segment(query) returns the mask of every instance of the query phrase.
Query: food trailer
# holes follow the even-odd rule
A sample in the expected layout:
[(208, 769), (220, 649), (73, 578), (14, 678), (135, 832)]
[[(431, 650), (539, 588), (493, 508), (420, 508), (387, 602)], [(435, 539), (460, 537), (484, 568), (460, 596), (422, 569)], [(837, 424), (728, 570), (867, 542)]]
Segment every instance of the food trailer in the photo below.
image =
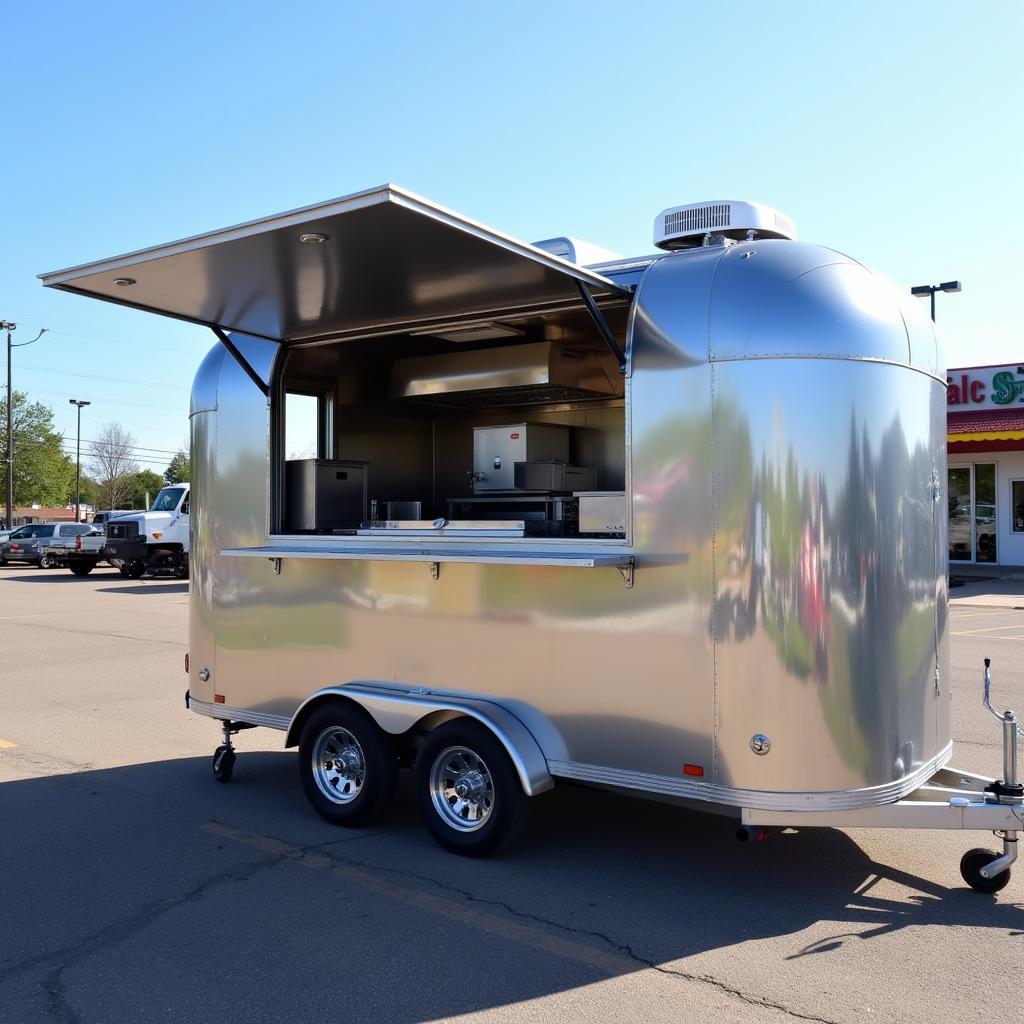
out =
[(564, 779), (726, 812), (738, 817), (741, 837), (773, 826), (911, 827), (993, 830), (1003, 851), (970, 850), (960, 868), (971, 886), (993, 892), (1006, 884), (1024, 817), (1012, 713), (1003, 718), (1005, 765), (999, 781), (952, 769), (945, 509), (946, 380), (933, 326), (907, 294), (850, 257), (797, 239), (789, 218), (759, 204), (718, 201), (668, 209), (655, 219), (656, 255), (595, 261), (569, 237), (526, 244), (390, 185), (302, 209), (42, 277), (46, 285), (208, 326), (218, 339), (198, 370), (192, 394), (192, 564), (187, 706), (222, 723), (213, 774), (227, 782), (236, 763), (232, 735), (255, 725), (281, 730), (297, 750), (301, 784), (318, 813), (339, 825), (361, 825), (390, 805), (400, 770), (410, 767), (423, 820), (442, 846), (471, 856), (493, 852), (520, 833), (530, 801)]

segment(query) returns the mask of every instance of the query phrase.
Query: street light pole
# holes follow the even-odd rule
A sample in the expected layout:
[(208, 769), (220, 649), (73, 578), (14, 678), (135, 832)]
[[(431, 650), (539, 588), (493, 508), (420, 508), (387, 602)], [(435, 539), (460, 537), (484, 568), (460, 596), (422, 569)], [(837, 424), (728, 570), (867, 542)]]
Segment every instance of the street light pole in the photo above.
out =
[(6, 472), (6, 510), (5, 527), (9, 529), (13, 528), (13, 491), (12, 408), (13, 404), (12, 391), (12, 343), (11, 332), (16, 328), (16, 324), (9, 322), (2, 322), (0, 329), (6, 330), (7, 380), (6, 426), (5, 440)]
[(69, 399), (69, 403), (77, 407), (77, 426), (76, 449), (76, 488), (75, 519), (76, 523), (81, 522), (80, 509), (80, 446), (81, 424), (81, 412), (82, 408), (91, 404), (91, 402), (81, 400)]
[(6, 415), (6, 527), (10, 529), (13, 525), (13, 431), (12, 424), (13, 402), (12, 375), (12, 347), (24, 347), (37, 341), (48, 329), (43, 327), (34, 339), (14, 346), (11, 335), (17, 328), (17, 323), (0, 321), (0, 330), (6, 331), (7, 355), (7, 392)]
[(911, 294), (916, 297), (923, 297), (928, 294), (930, 301), (930, 308), (931, 318), (934, 324), (936, 316), (935, 296), (937, 292), (954, 293), (958, 293), (962, 290), (961, 281), (949, 281), (934, 285), (927, 285), (915, 286), (911, 288)]

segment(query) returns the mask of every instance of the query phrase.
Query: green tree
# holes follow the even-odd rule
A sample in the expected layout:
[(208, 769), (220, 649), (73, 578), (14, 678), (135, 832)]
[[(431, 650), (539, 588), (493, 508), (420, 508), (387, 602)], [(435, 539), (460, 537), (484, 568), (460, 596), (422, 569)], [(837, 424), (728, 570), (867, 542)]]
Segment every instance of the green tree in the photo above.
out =
[(179, 450), (173, 457), (164, 474), (164, 479), (168, 485), (191, 481), (191, 466), (190, 455), (183, 450)]
[(131, 496), (130, 503), (132, 508), (147, 508), (146, 496), (148, 492), (150, 503), (165, 484), (163, 477), (152, 470), (142, 469), (136, 473), (131, 482)]
[[(63, 436), (54, 430), (52, 409), (41, 403), (30, 402), (24, 393), (15, 391), (13, 395), (12, 418), (14, 459), (13, 472), (13, 505), (25, 505), (36, 503), (46, 506), (64, 505), (74, 485), (75, 464), (62, 449)], [(0, 505), (6, 502), (6, 473), (0, 473)], [(0, 403), (0, 424), (6, 424), (7, 402), (6, 397)], [(2, 445), (6, 457), (6, 436)]]

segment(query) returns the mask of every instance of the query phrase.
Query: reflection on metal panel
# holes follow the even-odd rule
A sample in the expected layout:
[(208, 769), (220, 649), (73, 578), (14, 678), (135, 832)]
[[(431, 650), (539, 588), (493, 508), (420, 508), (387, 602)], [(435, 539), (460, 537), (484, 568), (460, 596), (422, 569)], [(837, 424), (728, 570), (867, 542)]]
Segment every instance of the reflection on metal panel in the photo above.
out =
[[(717, 686), (719, 782), (744, 788), (796, 791), (812, 772), (814, 789), (864, 788), (896, 780), (936, 754), (949, 741), (934, 729), (940, 706), (934, 685), (936, 608), (932, 481), (938, 439), (930, 422), (931, 398), (942, 386), (924, 374), (883, 364), (787, 360), (766, 373), (764, 363), (729, 362), (715, 366), (715, 448), (724, 456), (715, 466)], [(758, 756), (750, 747), (755, 733), (771, 738), (768, 756)]]
[(732, 246), (717, 267), (711, 306), (711, 351), (713, 360), (777, 355), (883, 359), (906, 364), (910, 358), (907, 334), (895, 292), (887, 281), (848, 258), (818, 246), (769, 240)]

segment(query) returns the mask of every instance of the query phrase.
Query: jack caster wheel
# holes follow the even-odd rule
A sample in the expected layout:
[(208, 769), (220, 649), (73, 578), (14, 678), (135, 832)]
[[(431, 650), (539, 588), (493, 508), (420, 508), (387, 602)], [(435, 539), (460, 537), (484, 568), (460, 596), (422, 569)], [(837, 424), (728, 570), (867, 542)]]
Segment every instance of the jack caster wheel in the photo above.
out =
[(987, 893), (995, 893), (1003, 889), (1009, 882), (1011, 874), (1009, 867), (992, 878), (984, 878), (979, 871), (1002, 855), (984, 848), (975, 848), (965, 853), (960, 862), (960, 872), (965, 882), (975, 891)]
[(489, 855), (515, 841), (524, 830), (528, 809), (528, 800), (514, 766), (503, 746), (487, 728), (472, 720), (460, 717), (440, 726), (429, 734), (417, 756), (415, 767), (415, 791), (420, 814), (433, 837), (445, 849), (464, 856), (481, 857)]
[(216, 750), (213, 757), (212, 766), (214, 776), (220, 783), (228, 783), (231, 779), (236, 758), (234, 750), (222, 744)]

